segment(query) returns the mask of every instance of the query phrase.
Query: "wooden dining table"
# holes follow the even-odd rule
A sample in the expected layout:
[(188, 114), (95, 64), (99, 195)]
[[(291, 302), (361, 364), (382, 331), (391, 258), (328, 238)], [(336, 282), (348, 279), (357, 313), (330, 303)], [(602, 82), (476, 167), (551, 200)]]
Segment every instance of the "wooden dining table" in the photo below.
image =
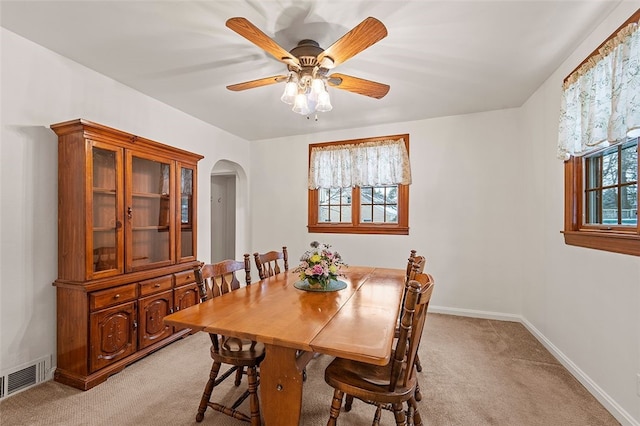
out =
[[(164, 317), (165, 324), (206, 332), (249, 339), (265, 343), (266, 356), (260, 366), (260, 406), (264, 425), (300, 425), (303, 389), (303, 372), (307, 363), (318, 353), (381, 365), (388, 364), (404, 285), (405, 270), (363, 266), (350, 266), (342, 269), (345, 275), (339, 278), (348, 285), (339, 291), (321, 292), (300, 290), (293, 285), (300, 279), (296, 273), (287, 271)], [(328, 419), (331, 397), (327, 394), (327, 415)]]

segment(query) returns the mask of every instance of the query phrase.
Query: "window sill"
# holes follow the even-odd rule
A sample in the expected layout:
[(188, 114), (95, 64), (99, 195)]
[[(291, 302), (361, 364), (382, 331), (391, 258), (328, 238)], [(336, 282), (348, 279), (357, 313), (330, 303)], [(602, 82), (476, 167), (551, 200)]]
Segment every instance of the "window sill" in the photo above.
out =
[(308, 225), (308, 233), (332, 233), (355, 234), (372, 234), (395, 235), (409, 235), (409, 228), (400, 226), (394, 227), (390, 227), (387, 225), (362, 225), (355, 227), (350, 224), (346, 225), (336, 224), (330, 225)]
[(640, 256), (640, 235), (628, 233), (593, 231), (563, 231), (565, 244), (570, 245), (624, 254), (638, 256)]

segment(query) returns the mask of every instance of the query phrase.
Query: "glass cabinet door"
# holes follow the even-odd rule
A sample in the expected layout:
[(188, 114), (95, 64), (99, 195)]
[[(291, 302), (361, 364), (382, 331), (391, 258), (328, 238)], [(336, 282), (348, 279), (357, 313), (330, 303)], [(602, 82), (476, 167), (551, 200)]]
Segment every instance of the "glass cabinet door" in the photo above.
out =
[(177, 210), (180, 217), (180, 228), (178, 231), (177, 245), (178, 249), (178, 257), (180, 261), (186, 261), (195, 260), (196, 245), (195, 212), (195, 195), (196, 173), (195, 167), (188, 165), (178, 164), (178, 190), (179, 194), (178, 201), (179, 205)]
[(174, 201), (172, 190), (174, 183), (173, 162), (165, 158), (149, 156), (134, 155), (127, 150), (127, 169), (128, 191), (126, 202), (125, 214), (127, 223), (127, 248), (126, 252), (127, 262), (127, 272), (167, 265), (175, 263), (174, 246), (175, 248), (174, 236), (175, 210), (172, 206)]
[(87, 221), (90, 225), (90, 234), (92, 238), (88, 240), (88, 252), (93, 254), (88, 260), (87, 271), (91, 271), (90, 278), (120, 274), (123, 272), (123, 224), (122, 161), (123, 155), (121, 149), (95, 142), (92, 145), (91, 159), (92, 169), (91, 179), (92, 213), (91, 221)]

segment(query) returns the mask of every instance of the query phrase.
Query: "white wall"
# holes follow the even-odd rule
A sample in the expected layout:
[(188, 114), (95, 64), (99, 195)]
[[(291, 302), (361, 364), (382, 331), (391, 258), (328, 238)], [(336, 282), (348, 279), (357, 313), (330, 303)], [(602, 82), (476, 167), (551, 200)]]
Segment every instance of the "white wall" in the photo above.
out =
[[(210, 172), (217, 161), (223, 159), (235, 162), (248, 172), (249, 143), (137, 92), (28, 41), (2, 28), (1, 34), (2, 60), (1, 75), (2, 105), (0, 155), (1, 235), (0, 268), (0, 372), (51, 354), (56, 354), (56, 310), (54, 281), (57, 277), (57, 136), (48, 128), (50, 124), (78, 118), (82, 118), (204, 155), (198, 170), (198, 259), (210, 259)], [(236, 243), (240, 252), (248, 250), (248, 223), (243, 223)], [(240, 202), (244, 211), (248, 205), (248, 193)]]

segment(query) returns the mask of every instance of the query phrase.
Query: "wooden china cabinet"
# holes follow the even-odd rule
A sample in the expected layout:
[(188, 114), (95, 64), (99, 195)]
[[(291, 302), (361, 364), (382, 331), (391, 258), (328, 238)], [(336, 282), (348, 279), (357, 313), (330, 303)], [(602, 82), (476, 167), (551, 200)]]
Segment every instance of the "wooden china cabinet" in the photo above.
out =
[(165, 315), (200, 302), (193, 269), (199, 265), (196, 256), (196, 203), (197, 163), (202, 156), (84, 120), (79, 119), (51, 125), (51, 129), (58, 135), (58, 277), (54, 283), (57, 293), (57, 368), (54, 376), (55, 380), (83, 390), (90, 389), (131, 363), (190, 332), (190, 329), (175, 329), (162, 323)]

